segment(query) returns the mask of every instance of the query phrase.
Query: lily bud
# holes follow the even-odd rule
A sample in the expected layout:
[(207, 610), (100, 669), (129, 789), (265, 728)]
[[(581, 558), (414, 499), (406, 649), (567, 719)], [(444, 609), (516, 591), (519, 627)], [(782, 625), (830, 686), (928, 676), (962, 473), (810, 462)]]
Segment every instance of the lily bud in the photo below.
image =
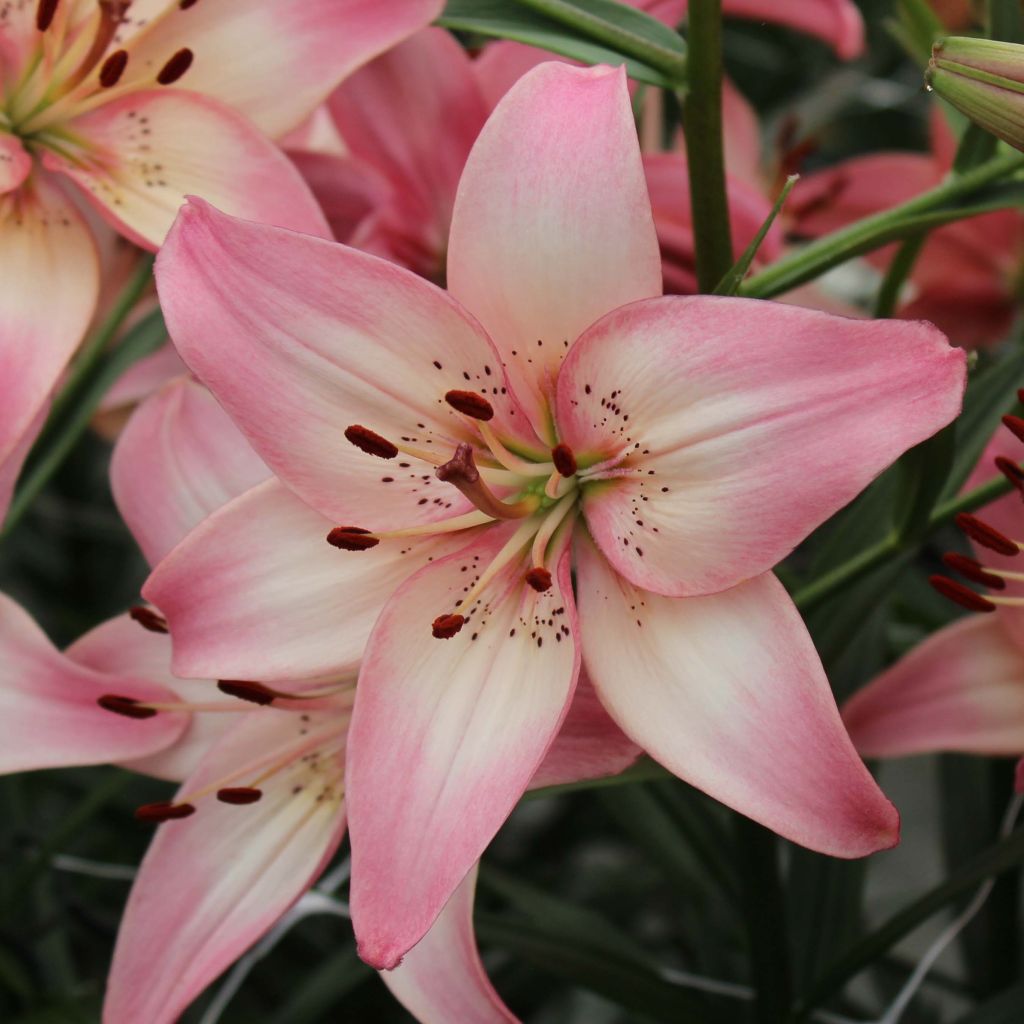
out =
[(935, 44), (925, 78), (928, 87), (977, 124), (1018, 149), (1024, 149), (1024, 46), (992, 40), (962, 37), (950, 37)]

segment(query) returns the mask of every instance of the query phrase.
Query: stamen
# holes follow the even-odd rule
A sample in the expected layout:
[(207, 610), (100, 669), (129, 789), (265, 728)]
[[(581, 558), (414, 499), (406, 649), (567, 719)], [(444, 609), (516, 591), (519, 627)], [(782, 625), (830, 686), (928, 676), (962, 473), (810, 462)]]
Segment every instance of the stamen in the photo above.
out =
[(1024, 441), (1024, 419), (1014, 415), (1008, 414), (1002, 417), (1002, 422), (1014, 435), (1019, 440)]
[(119, 49), (108, 56), (101, 67), (99, 74), (100, 85), (104, 88), (111, 88), (119, 81), (127, 65), (129, 56), (127, 50)]
[(552, 584), (552, 577), (550, 572), (546, 569), (542, 567), (534, 567), (527, 572), (525, 576), (525, 580), (532, 588), (538, 592), (544, 592), (551, 588)]
[(39, 32), (44, 32), (49, 28), (52, 23), (58, 7), (59, 0), (39, 0), (36, 15), (36, 26)]
[(568, 445), (561, 443), (551, 450), (552, 461), (557, 471), (564, 477), (572, 477), (577, 471), (577, 463), (574, 454)]
[(166, 619), (150, 608), (143, 606), (134, 606), (129, 609), (130, 618), (151, 632), (162, 634), (169, 634), (169, 629)]
[(351, 551), (360, 551), (370, 549), (378, 545), (380, 541), (377, 537), (370, 535), (370, 531), (362, 528), (349, 526), (350, 527), (336, 527), (329, 532), (326, 538), (329, 544), (338, 548)]
[(135, 699), (116, 695), (104, 695), (97, 699), (97, 704), (105, 710), (133, 719), (145, 719), (152, 718), (158, 713), (156, 709), (144, 705)]
[(190, 817), (195, 811), (195, 807), (188, 803), (176, 804), (164, 801), (139, 806), (135, 811), (135, 819), (149, 823), (158, 823)]
[(438, 479), (452, 484), (480, 510), (496, 519), (515, 519), (528, 517), (535, 512), (539, 504), (539, 499), (532, 495), (512, 504), (504, 503), (488, 489), (475, 465), (472, 446), (461, 442), (457, 447), (455, 454), (448, 462), (436, 468), (435, 474)]
[(530, 462), (514, 454), (503, 444), (486, 424), (480, 423), (478, 428), (484, 442), (497, 462), (506, 469), (519, 475), (532, 476), (547, 476), (551, 471), (552, 467), (550, 463), (536, 463)]
[(399, 450), (392, 442), (361, 425), (355, 424), (345, 429), (345, 436), (347, 440), (361, 450), (367, 453), (385, 459), (392, 459), (397, 456)]
[(1005, 589), (1006, 583), (1002, 577), (986, 570), (982, 564), (974, 559), (955, 553), (948, 553), (943, 556), (944, 563), (950, 568), (958, 572), (966, 578), (978, 584), (999, 590)]
[(479, 393), (459, 390), (450, 390), (445, 395), (446, 402), (460, 413), (477, 420), (488, 421), (494, 417), (494, 410), (490, 402)]
[(1019, 553), (1020, 547), (1017, 543), (976, 517), (967, 513), (960, 513), (955, 518), (956, 525), (969, 537), (982, 546), (1006, 556), (1014, 556)]
[(237, 680), (218, 680), (217, 687), (224, 693), (255, 704), (263, 706), (271, 704), (280, 694), (259, 682)]
[(442, 639), (448, 639), (454, 637), (462, 628), (466, 620), (461, 614), (443, 614), (434, 619), (432, 626), (432, 633), (435, 638)]
[(531, 552), (531, 561), (534, 567), (540, 567), (544, 565), (548, 543), (565, 518), (575, 507), (575, 494), (569, 494), (561, 499), (548, 513), (542, 525), (535, 535)]
[(263, 794), (261, 789), (249, 787), (227, 787), (217, 790), (216, 798), (221, 802), (234, 805), (248, 805), (259, 801)]
[(982, 612), (991, 612), (996, 610), (997, 605), (983, 596), (976, 593), (965, 586), (947, 577), (940, 575), (933, 575), (929, 577), (929, 582), (933, 588), (943, 596), (957, 604), (971, 611)]
[(1018, 464), (1012, 460), (1004, 456), (997, 456), (994, 461), (996, 466), (1008, 481), (1019, 490), (1024, 490), (1024, 472)]
[(158, 74), (156, 80), (161, 85), (169, 85), (179, 80), (191, 66), (194, 58), (193, 52), (188, 48), (181, 48), (164, 65)]

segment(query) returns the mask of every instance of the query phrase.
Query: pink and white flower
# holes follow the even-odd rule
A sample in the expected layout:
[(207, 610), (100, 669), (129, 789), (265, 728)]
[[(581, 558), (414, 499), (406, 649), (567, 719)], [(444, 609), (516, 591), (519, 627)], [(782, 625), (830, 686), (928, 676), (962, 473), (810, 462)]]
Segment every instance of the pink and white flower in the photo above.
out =
[[(563, 720), (584, 659), (599, 698), (627, 734), (672, 771), (800, 843), (841, 856), (862, 856), (895, 841), (897, 818), (848, 742), (807, 630), (770, 568), (897, 456), (956, 416), (964, 381), (964, 358), (927, 324), (862, 323), (786, 306), (731, 299), (661, 297), (660, 263), (623, 71), (550, 64), (535, 69), (506, 95), (475, 144), (458, 188), (449, 247), (448, 293), (392, 264), (343, 246), (225, 216), (203, 202), (185, 208), (158, 261), (158, 285), (174, 343), (278, 476), (212, 516), (159, 566), (143, 591), (170, 621), (176, 673), (270, 679), (323, 674), (363, 657), (346, 758), (353, 859), (352, 908), (363, 957), (390, 968), (422, 937), (528, 785)], [(350, 653), (347, 637), (373, 625), (367, 650)], [(323, 535), (346, 552), (327, 558)]]
[(96, 242), (79, 206), (87, 199), (116, 230), (147, 249), (160, 245), (186, 193), (200, 195), (239, 215), (326, 236), (325, 219), (301, 177), (272, 141), (308, 114), (348, 72), (431, 20), (441, 8), (440, 0), (397, 0), (384, 6), (364, 0), (206, 0), (202, 3), (171, 0), (15, 0), (0, 7), (0, 363), (5, 385), (0, 422), (0, 478), (13, 478), (43, 415), (48, 396), (92, 318), (100, 286)]

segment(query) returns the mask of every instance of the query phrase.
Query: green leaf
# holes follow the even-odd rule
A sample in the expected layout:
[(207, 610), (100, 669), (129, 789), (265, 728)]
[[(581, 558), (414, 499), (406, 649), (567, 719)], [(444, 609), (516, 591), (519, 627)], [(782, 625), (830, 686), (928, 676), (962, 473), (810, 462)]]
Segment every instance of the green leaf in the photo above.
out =
[(628, 74), (636, 80), (669, 89), (677, 88), (685, 79), (685, 44), (677, 33), (639, 11), (608, 0), (519, 0), (449, 0), (437, 24), (450, 29), (515, 40), (588, 64), (625, 64)]
[(950, 424), (935, 435), (906, 452), (896, 464), (898, 481), (893, 512), (893, 525), (899, 540), (920, 539), (928, 533), (930, 515), (944, 491), (954, 461), (956, 434), (955, 424)]
[(374, 976), (374, 971), (359, 959), (353, 946), (316, 961), (310, 973), (295, 979), (289, 988), (292, 993), (285, 1003), (266, 1019), (266, 1024), (314, 1024), (331, 1018), (331, 1012), (340, 1000), (355, 988)]
[(988, 0), (988, 36), (993, 39), (1013, 43), (1024, 43), (1024, 17), (1019, 0)]
[(897, 19), (887, 21), (886, 27), (914, 60), (924, 66), (929, 60), (933, 43), (948, 32), (927, 0), (898, 0)]

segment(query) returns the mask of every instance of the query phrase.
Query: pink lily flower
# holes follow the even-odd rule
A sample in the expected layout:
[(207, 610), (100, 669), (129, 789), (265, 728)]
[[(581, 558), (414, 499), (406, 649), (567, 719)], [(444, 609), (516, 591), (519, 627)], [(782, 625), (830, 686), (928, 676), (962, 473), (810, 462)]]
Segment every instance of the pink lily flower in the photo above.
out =
[[(660, 261), (623, 71), (550, 63), (529, 73), (502, 100), (475, 144), (458, 188), (449, 247), (448, 293), (400, 268), (354, 249), (225, 216), (201, 201), (184, 209), (158, 260), (158, 287), (175, 345), (278, 476), (212, 516), (156, 568), (143, 593), (169, 618), (178, 675), (273, 679), (324, 674), (345, 661), (345, 629), (376, 619), (363, 660), (346, 755), (353, 858), (352, 908), (362, 956), (377, 967), (391, 967), (422, 937), (528, 785), (569, 707), (582, 659), (603, 705), (627, 735), (675, 773), (798, 842), (840, 856), (860, 856), (895, 842), (896, 814), (852, 750), (806, 629), (770, 568), (900, 453), (951, 420), (960, 408), (965, 358), (927, 324), (851, 322), (795, 307), (733, 299), (661, 297)], [(314, 545), (317, 531), (346, 552), (330, 562)]]
[(96, 241), (76, 202), (87, 199), (118, 232), (145, 248), (155, 249), (162, 241), (185, 194), (199, 194), (240, 215), (322, 235), (328, 228), (307, 186), (272, 141), (312, 111), (346, 73), (430, 21), (441, 9), (441, 0), (397, 0), (384, 6), (361, 0), (205, 1), (151, 0), (23, 0), (0, 8), (0, 278), (3, 282), (0, 357), (6, 388), (0, 414), (0, 497), (4, 497), (44, 413), (46, 400), (92, 318), (100, 286)]
[(1024, 586), (1019, 578), (1022, 568), (1017, 538), (1021, 538), (1024, 511), (1018, 463), (1024, 422), (1011, 420), (1018, 436), (1002, 430), (993, 438), (964, 488), (971, 489), (991, 479), (993, 463), (1013, 481), (1017, 489), (986, 507), (981, 517), (961, 518), (961, 524), (975, 542), (977, 560), (957, 555), (946, 556), (950, 568), (976, 585), (981, 593), (947, 577), (932, 578), (940, 592), (975, 612), (934, 633), (846, 702), (842, 716), (858, 749), (866, 757), (894, 757), (938, 751), (955, 751), (988, 755), (1017, 755), (1024, 752)]
[[(1005, 339), (1018, 313), (1021, 274), (1024, 270), (1024, 223), (1018, 211), (1008, 209), (956, 222), (931, 232), (910, 274), (911, 293), (896, 311), (899, 318), (932, 320), (958, 344), (974, 347)], [(860, 218), (885, 210), (941, 183), (952, 166), (956, 143), (943, 117), (937, 111), (932, 119), (932, 149), (930, 153), (888, 152), (855, 157), (829, 169), (806, 176), (796, 185), (790, 205), (796, 233), (815, 238)], [(869, 261), (882, 269), (888, 265), (896, 248), (891, 246), (869, 256)]]

